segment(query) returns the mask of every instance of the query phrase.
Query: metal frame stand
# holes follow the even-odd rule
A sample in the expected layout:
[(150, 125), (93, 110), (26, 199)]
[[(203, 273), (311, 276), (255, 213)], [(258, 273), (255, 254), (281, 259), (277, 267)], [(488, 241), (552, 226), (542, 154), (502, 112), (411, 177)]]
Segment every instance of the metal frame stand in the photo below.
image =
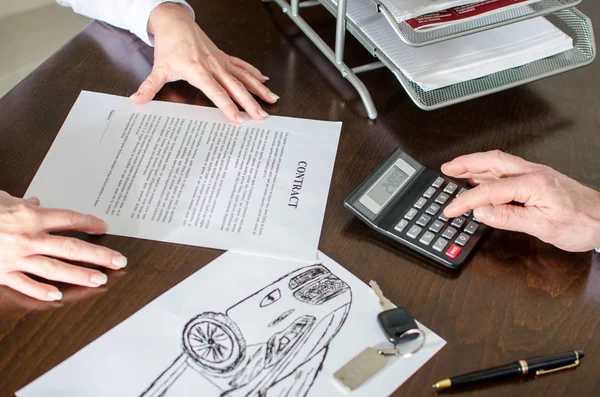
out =
[(322, 4), (317, 0), (290, 0), (290, 4), (283, 0), (261, 0), (265, 3), (270, 2), (274, 2), (281, 7), (282, 11), (293, 21), (327, 58), (354, 87), (357, 91), (364, 105), (369, 118), (374, 120), (377, 116), (377, 112), (369, 91), (364, 84), (357, 76), (357, 74), (385, 67), (381, 62), (376, 62), (353, 68), (349, 68), (344, 62), (344, 57), (345, 39), (347, 28), (347, 0), (338, 0), (336, 30), (335, 50), (331, 49), (299, 14), (301, 8), (313, 7)]
[[(370, 119), (375, 119), (377, 114), (371, 95), (357, 74), (385, 67), (393, 73), (414, 103), (423, 110), (433, 110), (507, 89), (561, 73), (590, 64), (596, 57), (596, 48), (591, 20), (574, 8), (563, 9), (553, 13), (547, 11), (566, 7), (582, 0), (543, 0), (538, 3), (539, 9), (529, 16), (543, 13), (550, 22), (566, 34), (573, 38), (574, 48), (565, 52), (518, 67), (505, 70), (483, 77), (430, 91), (425, 91), (405, 76), (394, 61), (395, 44), (381, 39), (381, 37), (395, 37), (398, 33), (395, 23), (388, 18), (385, 24), (359, 26), (356, 21), (385, 13), (378, 0), (371, 0), (376, 7), (371, 10), (361, 2), (357, 2), (348, 11), (347, 2), (352, 0), (261, 0), (265, 2), (275, 2), (353, 86), (359, 94)], [(336, 18), (336, 32), (335, 49), (331, 49), (299, 15), (300, 8), (322, 5)], [(379, 61), (353, 68), (349, 68), (344, 62), (344, 51), (346, 30)], [(492, 21), (486, 26), (490, 29), (520, 19), (520, 14), (502, 15), (502, 22)], [(462, 31), (440, 38), (431, 39), (429, 43), (468, 34), (470, 29), (458, 25)], [(428, 41), (411, 44), (414, 46), (424, 45)]]

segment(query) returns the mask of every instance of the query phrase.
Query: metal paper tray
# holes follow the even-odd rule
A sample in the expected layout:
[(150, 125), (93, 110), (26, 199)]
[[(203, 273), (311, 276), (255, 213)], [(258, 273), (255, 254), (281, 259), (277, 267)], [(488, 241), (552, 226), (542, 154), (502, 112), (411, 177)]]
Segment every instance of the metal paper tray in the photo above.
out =
[(515, 68), (502, 71), (481, 78), (426, 92), (410, 80), (382, 53), (376, 51), (376, 55), (396, 76), (411, 98), (417, 106), (424, 110), (433, 110), (511, 88), (537, 80), (555, 75), (590, 64), (596, 57), (596, 48), (591, 21), (577, 9), (567, 9), (545, 16), (549, 21), (573, 39), (574, 49)]
[(382, 3), (378, 0), (374, 0), (377, 4), (378, 9), (387, 20), (403, 42), (411, 46), (423, 46), (471, 34), (490, 29), (540, 16), (543, 16), (576, 6), (583, 0), (545, 0), (525, 6), (513, 8), (509, 10), (464, 22), (447, 27), (423, 32), (415, 31), (403, 21), (399, 23), (390, 10)]

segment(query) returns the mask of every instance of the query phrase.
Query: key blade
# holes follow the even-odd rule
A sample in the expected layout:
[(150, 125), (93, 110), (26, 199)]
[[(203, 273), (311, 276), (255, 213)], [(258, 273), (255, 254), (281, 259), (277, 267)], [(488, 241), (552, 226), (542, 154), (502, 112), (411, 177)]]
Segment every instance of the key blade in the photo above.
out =
[(379, 353), (377, 349), (370, 348), (366, 348), (337, 371), (333, 375), (335, 379), (339, 381), (343, 386), (352, 391), (359, 387), (379, 371), (386, 365), (387, 359)]
[(379, 300), (380, 305), (384, 311), (389, 310), (396, 308), (396, 305), (395, 305), (388, 299), (384, 296), (382, 291), (377, 282), (373, 280), (372, 279), (369, 283), (369, 284), (375, 293)]

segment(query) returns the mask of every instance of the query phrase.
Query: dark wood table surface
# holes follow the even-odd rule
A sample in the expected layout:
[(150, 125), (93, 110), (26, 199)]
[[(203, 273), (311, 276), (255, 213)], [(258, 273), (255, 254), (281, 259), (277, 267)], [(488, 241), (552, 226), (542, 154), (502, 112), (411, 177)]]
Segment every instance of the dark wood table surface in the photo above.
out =
[[(390, 72), (382, 69), (362, 76), (380, 113), (378, 119), (370, 122), (354, 89), (349, 85), (276, 6), (253, 0), (193, 1), (198, 22), (222, 50), (251, 62), (271, 78), (269, 86), (282, 97), (278, 104), (264, 107), (272, 114), (344, 122), (319, 248), (366, 282), (376, 279), (392, 301), (409, 309), (416, 318), (447, 340), (447, 346), (395, 392), (395, 396), (431, 396), (430, 384), (445, 377), (534, 356), (581, 349), (587, 354), (579, 368), (545, 376), (453, 391), (447, 395), (474, 396), (590, 396), (599, 394), (600, 320), (600, 255), (591, 253), (569, 254), (522, 234), (494, 231), (467, 266), (459, 273), (444, 272), (383, 239), (343, 208), (343, 199), (398, 145), (426, 166), (434, 169), (458, 155), (498, 148), (537, 162), (544, 163), (598, 189), (600, 180), (600, 63), (470, 102), (431, 112), (420, 111), (410, 100)], [(61, 303), (41, 303), (0, 286), (0, 395), (10, 395), (64, 360), (221, 254), (221, 251), (106, 235), (88, 240), (120, 251), (130, 259), (127, 269), (110, 272), (107, 286), (96, 289), (59, 285), (65, 296)], [(152, 50), (127, 33), (95, 21), (0, 100), (0, 188), (18, 196), (24, 194), (81, 89), (129, 96), (151, 69)], [(173, 83), (163, 89), (157, 99), (211, 106), (203, 94), (185, 83)], [(330, 44), (334, 40), (334, 19), (323, 9), (311, 9), (302, 14)], [(353, 66), (372, 60), (366, 51), (352, 39), (348, 39), (347, 63)], [(580, 7), (600, 28), (600, 9), (587, 0)], [(99, 375), (109, 380), (111, 369)]]

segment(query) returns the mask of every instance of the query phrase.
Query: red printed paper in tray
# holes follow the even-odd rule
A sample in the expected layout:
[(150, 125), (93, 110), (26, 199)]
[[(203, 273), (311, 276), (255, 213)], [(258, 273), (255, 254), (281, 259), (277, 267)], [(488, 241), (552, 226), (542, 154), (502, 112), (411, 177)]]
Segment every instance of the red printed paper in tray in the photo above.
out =
[(445, 27), (454, 24), (481, 17), (490, 14), (504, 11), (510, 8), (523, 6), (529, 4), (534, 3), (541, 0), (487, 0), (482, 2), (461, 6), (438, 12), (426, 14), (404, 21), (414, 30), (419, 31)]

